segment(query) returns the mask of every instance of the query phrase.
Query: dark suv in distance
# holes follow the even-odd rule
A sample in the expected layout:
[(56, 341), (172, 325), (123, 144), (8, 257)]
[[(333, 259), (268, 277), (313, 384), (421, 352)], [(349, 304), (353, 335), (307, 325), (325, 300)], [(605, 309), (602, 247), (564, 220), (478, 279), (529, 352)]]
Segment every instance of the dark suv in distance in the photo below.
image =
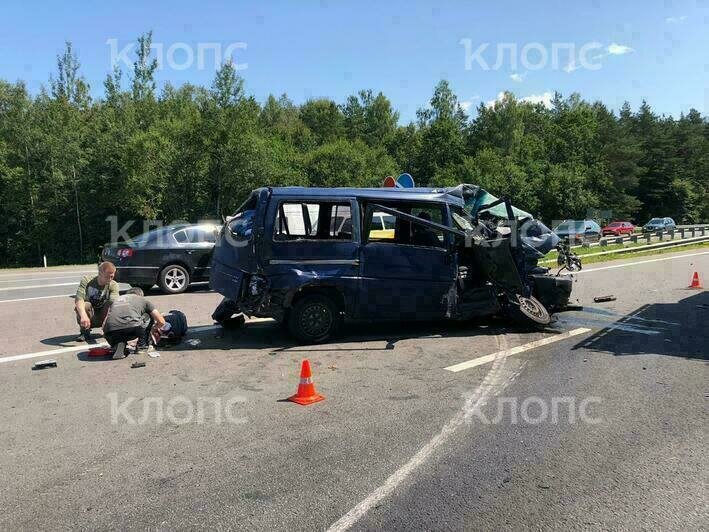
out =
[(101, 256), (101, 261), (110, 261), (116, 266), (117, 270), (115, 279), (119, 282), (127, 283), (147, 290), (157, 283), (163, 292), (169, 294), (182, 293), (192, 282), (209, 281), (210, 262), (216, 238), (221, 228), (215, 224), (182, 224), (167, 226), (144, 233), (127, 242), (105, 244)]
[(643, 232), (664, 231), (676, 229), (676, 225), (673, 219), (668, 217), (662, 218), (653, 218), (642, 227)]

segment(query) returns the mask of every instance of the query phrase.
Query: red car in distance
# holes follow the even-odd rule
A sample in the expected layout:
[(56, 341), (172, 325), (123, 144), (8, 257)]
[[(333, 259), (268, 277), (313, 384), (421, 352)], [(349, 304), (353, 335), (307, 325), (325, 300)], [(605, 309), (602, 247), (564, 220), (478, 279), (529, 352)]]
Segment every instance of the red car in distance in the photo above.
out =
[(616, 221), (609, 224), (602, 228), (602, 236), (621, 236), (626, 234), (629, 235), (635, 231), (635, 227), (632, 223), (620, 221)]

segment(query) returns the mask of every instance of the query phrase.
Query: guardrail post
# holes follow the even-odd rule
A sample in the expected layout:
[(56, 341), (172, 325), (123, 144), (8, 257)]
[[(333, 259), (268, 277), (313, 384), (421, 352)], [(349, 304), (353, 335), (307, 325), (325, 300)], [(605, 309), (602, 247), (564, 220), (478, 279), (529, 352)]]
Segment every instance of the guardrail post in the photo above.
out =
[(669, 237), (673, 240), (674, 238), (675, 231), (673, 230), (668, 230)]
[(630, 241), (633, 243), (637, 243), (638, 241), (638, 236), (636, 235), (631, 235), (630, 237)]
[(705, 236), (705, 227), (702, 227), (701, 230), (702, 236)]
[(693, 226), (692, 228), (690, 228), (692, 238), (693, 237), (695, 237), (695, 229)]
[(682, 228), (678, 229), (678, 230), (680, 237), (680, 239), (684, 239), (685, 237), (685, 229), (683, 228)]
[(606, 239), (601, 239), (599, 242), (601, 247), (607, 247), (608, 243)]
[(648, 244), (650, 244), (651, 240), (651, 233), (647, 233), (645, 236), (647, 245)]
[(621, 244), (623, 243), (623, 239), (622, 237), (618, 237), (615, 239), (615, 243), (617, 244)]
[(664, 239), (664, 233), (663, 231), (659, 231), (656, 233), (659, 238), (660, 241), (663, 241)]

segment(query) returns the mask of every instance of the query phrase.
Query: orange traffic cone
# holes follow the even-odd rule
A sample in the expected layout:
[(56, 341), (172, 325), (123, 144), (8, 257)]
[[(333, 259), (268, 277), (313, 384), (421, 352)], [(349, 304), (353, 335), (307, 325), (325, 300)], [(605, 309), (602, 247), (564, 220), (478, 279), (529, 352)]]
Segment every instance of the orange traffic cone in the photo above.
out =
[(296, 394), (288, 398), (288, 400), (302, 405), (308, 405), (325, 399), (324, 397), (316, 392), (312, 377), (310, 365), (309, 361), (306, 358), (302, 363), (302, 365), (299, 385)]
[(693, 275), (692, 281), (689, 287), (690, 288), (695, 289), (699, 289), (703, 288), (703, 287), (700, 280), (698, 272), (695, 271)]

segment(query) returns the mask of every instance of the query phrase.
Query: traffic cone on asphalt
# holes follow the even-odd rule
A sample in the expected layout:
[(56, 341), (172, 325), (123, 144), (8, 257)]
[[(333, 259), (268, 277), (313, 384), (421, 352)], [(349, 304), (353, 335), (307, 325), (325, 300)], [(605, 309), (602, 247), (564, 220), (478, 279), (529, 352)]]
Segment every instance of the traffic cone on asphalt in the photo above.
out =
[(692, 281), (689, 287), (690, 288), (695, 289), (699, 289), (703, 288), (703, 287), (700, 280), (698, 272), (695, 271), (693, 275)]
[(288, 400), (302, 405), (308, 405), (325, 399), (324, 397), (316, 392), (312, 377), (310, 365), (309, 361), (306, 358), (302, 363), (300, 380), (296, 394), (288, 398)]

